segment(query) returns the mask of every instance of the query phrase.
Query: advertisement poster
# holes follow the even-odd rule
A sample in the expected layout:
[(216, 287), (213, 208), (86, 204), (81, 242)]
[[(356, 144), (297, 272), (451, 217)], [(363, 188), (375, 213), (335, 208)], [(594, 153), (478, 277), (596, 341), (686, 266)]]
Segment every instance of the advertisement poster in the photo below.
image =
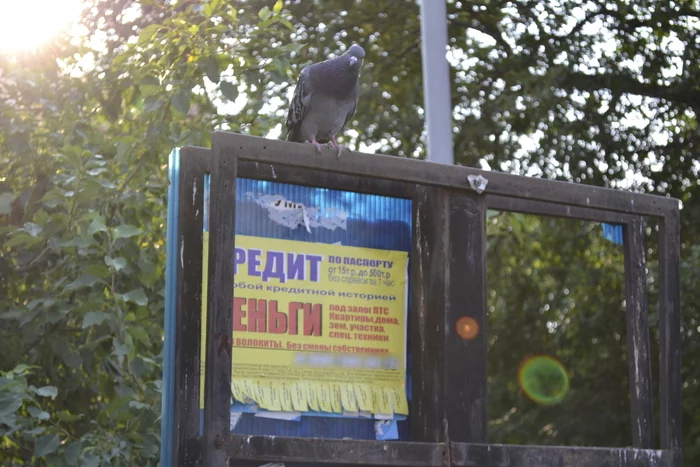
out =
[[(232, 389), (233, 404), (245, 411), (263, 411), (283, 416), (309, 415), (377, 418), (381, 419), (404, 418), (408, 413), (406, 386), (406, 326), (408, 279), (408, 252), (236, 234), (233, 310)], [(202, 343), (206, 342), (206, 281), (209, 237), (204, 231)], [(203, 386), (204, 360), (202, 356), (201, 382)]]

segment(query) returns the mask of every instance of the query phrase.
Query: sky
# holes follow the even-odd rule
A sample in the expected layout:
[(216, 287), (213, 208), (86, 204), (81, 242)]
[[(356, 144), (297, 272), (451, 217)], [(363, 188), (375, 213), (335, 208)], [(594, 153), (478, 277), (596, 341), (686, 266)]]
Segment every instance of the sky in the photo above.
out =
[(26, 51), (32, 51), (44, 45), (64, 27), (72, 21), (79, 17), (81, 9), (82, 0), (0, 0), (0, 53), (20, 53)]

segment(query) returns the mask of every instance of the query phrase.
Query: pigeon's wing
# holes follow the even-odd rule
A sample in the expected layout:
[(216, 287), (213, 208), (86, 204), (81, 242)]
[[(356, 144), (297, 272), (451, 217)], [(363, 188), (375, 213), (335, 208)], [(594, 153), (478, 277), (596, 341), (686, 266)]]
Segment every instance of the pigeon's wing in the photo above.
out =
[(347, 114), (344, 122), (343, 125), (339, 131), (339, 132), (342, 131), (349, 121), (351, 120), (355, 113), (357, 105), (359, 101), (360, 90), (359, 81), (358, 82), (355, 90), (353, 103), (352, 107), (348, 113)]
[(287, 134), (287, 140), (301, 142), (299, 132), (302, 122), (308, 111), (311, 98), (311, 81), (309, 78), (309, 68), (305, 67), (301, 72), (298, 79), (293, 97), (289, 108), (286, 122)]

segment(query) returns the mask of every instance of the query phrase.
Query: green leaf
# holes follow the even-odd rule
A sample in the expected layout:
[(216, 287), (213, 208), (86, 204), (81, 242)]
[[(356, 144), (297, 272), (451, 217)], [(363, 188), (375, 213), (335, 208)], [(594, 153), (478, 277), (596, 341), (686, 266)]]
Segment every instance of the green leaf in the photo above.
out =
[(213, 11), (214, 11), (212, 7), (211, 2), (207, 2), (209, 3), (206, 3), (203, 10), (204, 14), (207, 18), (211, 18), (213, 15)]
[(285, 75), (289, 69), (289, 63), (284, 59), (277, 57), (273, 59), (273, 63), (277, 69), (277, 70), (281, 76)]
[(68, 312), (67, 310), (56, 311), (54, 310), (50, 310), (45, 313), (45, 318), (47, 323), (54, 324), (64, 320)]
[(83, 319), (82, 328), (84, 329), (93, 326), (101, 324), (107, 317), (105, 313), (97, 311), (93, 311), (85, 314)]
[(222, 0), (211, 0), (204, 6), (204, 10), (205, 16), (209, 17), (213, 16), (214, 12), (216, 12), (219, 7), (220, 7)]
[(277, 17), (272, 17), (258, 23), (258, 27), (261, 29), (267, 28), (273, 24), (277, 23), (280, 19)]
[(138, 378), (140, 378), (146, 373), (147, 369), (145, 364), (143, 360), (137, 356), (137, 357), (133, 359), (130, 363), (130, 369), (132, 374)]
[(303, 49), (307, 45), (302, 43), (289, 43), (276, 48), (276, 55), (281, 55), (283, 54), (288, 55), (292, 53), (297, 53)]
[(36, 441), (34, 451), (34, 456), (39, 458), (50, 454), (56, 451), (59, 446), (60, 442), (58, 435), (48, 435), (40, 438)]
[(277, 0), (277, 1), (273, 7), (273, 12), (275, 13), (279, 13), (283, 8), (284, 4), (283, 0)]
[(95, 168), (87, 171), (87, 175), (88, 174), (92, 176), (97, 176), (105, 172), (106, 172), (107, 169), (103, 168)]
[(180, 114), (186, 115), (190, 107), (190, 100), (188, 95), (184, 93), (179, 93), (171, 96), (171, 104)]
[(130, 144), (124, 141), (120, 141), (117, 145), (116, 156), (119, 159), (123, 157), (128, 153), (131, 148)]
[(32, 236), (24, 231), (20, 230), (9, 240), (3, 243), (3, 246), (8, 247), (12, 247), (19, 246), (23, 248), (29, 248), (34, 245), (35, 245), (41, 241), (40, 239)]
[(109, 256), (105, 256), (104, 259), (105, 263), (108, 267), (112, 267), (117, 271), (119, 271), (125, 267), (127, 263), (126, 259), (121, 257), (117, 258), (112, 258)]
[(131, 302), (135, 303), (140, 306), (146, 306), (148, 303), (148, 298), (142, 288), (139, 288), (122, 295), (121, 294), (122, 299), (126, 302)]
[(221, 81), (220, 86), (221, 91), (224, 96), (231, 101), (235, 101), (238, 96), (238, 90), (237, 86), (232, 83), (225, 81)]
[(35, 437), (45, 432), (46, 431), (46, 427), (42, 426), (38, 426), (27, 432), (25, 433)]
[(19, 364), (12, 370), (15, 374), (19, 375), (24, 374), (30, 369), (35, 368), (39, 368), (36, 366), (31, 366), (24, 364)]
[(237, 23), (238, 21), (238, 12), (236, 8), (234, 7), (230, 7), (228, 11), (228, 15), (232, 23)]
[(104, 265), (100, 263), (94, 263), (89, 265), (89, 266), (85, 268), (85, 273), (92, 275), (100, 279), (104, 279), (110, 275), (109, 269)]
[(87, 239), (80, 236), (78, 236), (68, 241), (61, 242), (57, 245), (62, 248), (65, 247), (76, 247), (83, 248), (92, 245), (94, 242), (93, 238)]
[(62, 356), (63, 360), (67, 367), (74, 369), (79, 368), (82, 364), (83, 360), (79, 352), (72, 348), (68, 348)]
[(260, 19), (264, 21), (268, 19), (272, 16), (272, 12), (270, 11), (269, 7), (266, 6), (262, 8), (259, 11), (258, 15)]
[(29, 222), (28, 222), (23, 225), (23, 230), (33, 237), (37, 237), (43, 231), (43, 227), (37, 224)]
[(57, 388), (53, 386), (44, 386), (33, 391), (37, 394), (42, 397), (48, 397), (55, 398), (57, 395)]
[(98, 184), (104, 188), (110, 190), (117, 188), (117, 185), (110, 181), (105, 179), (98, 179)]
[(51, 415), (47, 412), (40, 409), (36, 407), (31, 406), (27, 408), (28, 413), (34, 418), (38, 419), (39, 420), (49, 420)]
[(80, 456), (82, 449), (82, 443), (79, 441), (70, 444), (67, 447), (64, 454), (65, 458), (65, 461), (68, 466), (77, 466), (79, 461)]
[(146, 330), (141, 326), (129, 326), (128, 331), (136, 341), (141, 342), (145, 346), (150, 346), (150, 339)]
[(85, 274), (77, 278), (76, 280), (65, 286), (65, 291), (71, 291), (79, 289), (85, 287), (89, 287), (95, 284), (98, 279), (94, 276), (89, 274)]
[(145, 258), (140, 258), (138, 264), (140, 272), (138, 279), (141, 284), (147, 287), (153, 287), (158, 279), (159, 278), (158, 269), (156, 265)]
[(103, 216), (97, 216), (91, 223), (88, 227), (87, 232), (90, 236), (98, 232), (105, 231), (107, 230)]
[(149, 409), (150, 407), (149, 405), (135, 400), (133, 400), (129, 402), (129, 407), (139, 410), (144, 409)]
[(286, 27), (291, 31), (293, 32), (295, 30), (294, 27), (290, 21), (284, 18), (280, 18), (279, 21), (282, 24)]
[(115, 240), (119, 238), (127, 238), (138, 235), (143, 231), (132, 225), (126, 224), (117, 226), (114, 230), (115, 236)]
[(218, 83), (220, 80), (220, 70), (217, 62), (214, 57), (210, 57), (205, 60), (204, 66), (204, 70), (206, 75), (208, 79), (214, 83)]
[(143, 109), (147, 112), (155, 112), (163, 108), (163, 101), (156, 97), (150, 97), (144, 102)]
[(90, 178), (83, 183), (81, 188), (78, 192), (76, 196), (76, 201), (82, 203), (89, 203), (105, 195), (104, 194), (100, 184), (98, 181), (100, 179)]
[(84, 415), (74, 414), (70, 413), (68, 410), (63, 410), (54, 415), (58, 420), (66, 422), (70, 422), (74, 421), (79, 420), (84, 417), (82, 416)]
[(128, 407), (128, 403), (130, 402), (131, 398), (130, 396), (117, 396), (106, 408), (106, 413), (110, 415), (114, 415), (115, 413), (120, 411)]
[(144, 46), (153, 39), (157, 32), (161, 29), (161, 25), (157, 24), (151, 24), (143, 29), (139, 35), (137, 43), (138, 46)]
[(86, 454), (83, 459), (83, 461), (81, 465), (81, 467), (96, 467), (100, 466), (101, 458), (95, 454)]
[(115, 56), (112, 62), (112, 65), (117, 66), (119, 66), (125, 63), (132, 55), (129, 53), (125, 51), (125, 52), (119, 54)]
[(0, 418), (10, 414), (14, 414), (22, 405), (24, 397), (22, 394), (13, 393), (2, 391), (4, 392), (0, 392)]
[(161, 86), (161, 80), (158, 78), (154, 76), (148, 75), (149, 76), (144, 76), (138, 83), (140, 87), (147, 86), (152, 86), (160, 88)]
[(114, 348), (114, 354), (119, 357), (128, 356), (132, 356), (135, 352), (134, 344), (131, 335), (127, 333), (124, 337), (124, 343), (122, 344), (115, 339), (113, 340)]
[(11, 213), (12, 209), (12, 204), (15, 198), (14, 194), (10, 192), (4, 192), (0, 194), (0, 215), (6, 215)]
[(108, 163), (106, 162), (101, 154), (96, 154), (88, 161), (88, 166), (93, 167), (91, 166), (103, 167)]

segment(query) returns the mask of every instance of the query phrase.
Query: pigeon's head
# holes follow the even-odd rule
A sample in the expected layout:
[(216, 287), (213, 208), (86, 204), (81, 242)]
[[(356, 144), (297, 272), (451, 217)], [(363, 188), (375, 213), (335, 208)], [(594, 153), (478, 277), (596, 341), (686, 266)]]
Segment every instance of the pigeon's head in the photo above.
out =
[(365, 52), (363, 48), (357, 44), (353, 44), (345, 53), (347, 57), (350, 69), (350, 71), (354, 73), (358, 73), (362, 65), (365, 56)]

